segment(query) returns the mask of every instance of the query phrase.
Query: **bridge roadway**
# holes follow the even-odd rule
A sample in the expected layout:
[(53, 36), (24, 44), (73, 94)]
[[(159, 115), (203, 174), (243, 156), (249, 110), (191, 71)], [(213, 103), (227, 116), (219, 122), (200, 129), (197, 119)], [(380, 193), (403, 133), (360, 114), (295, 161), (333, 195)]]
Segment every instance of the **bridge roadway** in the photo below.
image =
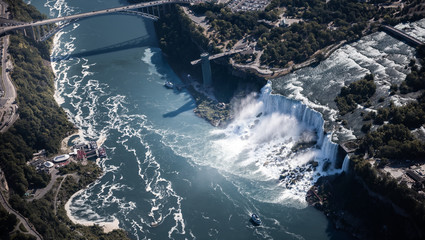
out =
[[(250, 49), (248, 48), (240, 48), (242, 49), (237, 49), (224, 52), (209, 56), (208, 59), (211, 60), (212, 60), (226, 56), (234, 54), (248, 50)], [(190, 64), (194, 65), (198, 64), (201, 60), (202, 59), (198, 59), (190, 62), (192, 63)]]
[(387, 25), (381, 25), (382, 29), (398, 37), (403, 39), (411, 44), (415, 47), (417, 46), (424, 45), (425, 43), (411, 36), (400, 30)]
[(62, 17), (43, 20), (30, 23), (24, 23), (19, 25), (2, 27), (0, 29), (0, 34), (13, 30), (31, 27), (44, 25), (51, 24), (63, 21), (68, 21), (95, 16), (121, 12), (130, 10), (155, 6), (166, 4), (176, 3), (180, 3), (185, 4), (193, 3), (196, 1), (186, 0), (159, 0), (157, 1), (153, 1), (130, 5), (126, 6), (107, 9), (78, 14)]

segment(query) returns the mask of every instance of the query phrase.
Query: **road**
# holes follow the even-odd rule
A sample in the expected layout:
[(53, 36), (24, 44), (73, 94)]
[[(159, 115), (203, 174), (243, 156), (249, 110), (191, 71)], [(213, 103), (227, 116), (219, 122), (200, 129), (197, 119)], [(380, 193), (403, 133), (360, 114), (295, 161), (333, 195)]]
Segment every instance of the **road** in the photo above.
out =
[(79, 177), (78, 179), (77, 173), (69, 173), (71, 174), (67, 174), (63, 176), (63, 178), (60, 183), (56, 191), (53, 204), (54, 204), (54, 213), (56, 216), (57, 212), (57, 197), (63, 183), (68, 176), (72, 177), (76, 180), (74, 181), (78, 181)]
[(382, 29), (383, 29), (387, 32), (391, 33), (405, 40), (415, 47), (420, 46), (425, 44), (425, 43), (424, 43), (418, 39), (414, 38), (414, 37), (407, 34), (401, 30), (395, 28), (388, 25), (381, 25)]
[(7, 51), (9, 44), (9, 36), (5, 36), (1, 39), (3, 39), (3, 44), (1, 66), (2, 66), (1, 79), (2, 88), (4, 91), (4, 96), (1, 98), (6, 100), (4, 106), (0, 106), (0, 111), (3, 111), (4, 118), (2, 122), (0, 122), (0, 133), (7, 131), (10, 126), (17, 120), (18, 116), (16, 112), (17, 108), (17, 105), (15, 101), (17, 96), (16, 89), (14, 85), (11, 80), (7, 71), (12, 68), (12, 63), (8, 59), (8, 51)]
[(47, 186), (46, 187), (41, 189), (37, 189), (35, 193), (33, 198), (27, 200), (31, 201), (35, 200), (40, 199), (51, 190), (58, 177), (60, 177), (60, 175), (58, 175), (58, 171), (59, 172), (56, 168), (52, 168), (50, 173), (51, 177), (51, 179)]
[(51, 24), (59, 22), (68, 21), (84, 18), (100, 15), (104, 15), (108, 14), (121, 12), (129, 10), (137, 9), (146, 7), (155, 6), (172, 3), (182, 3), (184, 4), (193, 3), (193, 1), (177, 0), (161, 0), (157, 1), (145, 2), (122, 7), (113, 8), (102, 10), (94, 11), (86, 13), (77, 14), (69, 16), (62, 17), (43, 20), (30, 23), (26, 23), (14, 26), (0, 27), (0, 34), (13, 30), (31, 27)]
[(29, 234), (33, 236), (38, 240), (42, 240), (43, 239), (41, 235), (36, 231), (32, 224), (23, 216), (17, 211), (11, 207), (7, 200), (6, 199), (3, 194), (3, 189), (0, 189), (0, 203), (7, 212), (16, 216), (16, 217), (23, 225), (28, 231), (28, 235)]
[[(244, 48), (240, 49), (235, 49), (221, 53), (215, 54), (216, 55), (211, 55), (207, 58), (210, 60), (213, 60), (219, 58), (230, 55), (245, 51), (249, 50), (249, 48)], [(198, 60), (191, 61), (191, 65), (195, 65), (199, 63), (202, 60), (200, 59), (196, 59)]]

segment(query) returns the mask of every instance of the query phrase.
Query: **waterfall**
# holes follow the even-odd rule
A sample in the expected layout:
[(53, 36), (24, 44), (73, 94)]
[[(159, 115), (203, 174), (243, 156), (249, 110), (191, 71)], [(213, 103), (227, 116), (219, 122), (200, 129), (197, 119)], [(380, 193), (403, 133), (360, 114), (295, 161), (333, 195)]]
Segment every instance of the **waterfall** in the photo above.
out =
[(324, 138), (324, 131), (323, 133), (324, 125), (324, 121), (321, 113), (307, 107), (307, 105), (303, 104), (299, 101), (287, 98), (281, 95), (272, 94), (271, 91), (272, 91), (271, 84), (269, 83), (262, 89), (261, 100), (264, 104), (265, 113), (278, 112), (296, 117), (298, 121), (308, 126), (312, 127), (317, 131), (318, 139), (318, 145), (322, 145)]
[(347, 173), (349, 171), (349, 167), (350, 159), (348, 155), (349, 154), (347, 154), (344, 159), (342, 167), (342, 171)]
[(284, 114), (288, 114), (295, 117), (299, 121), (307, 126), (313, 127), (317, 133), (318, 138), (317, 143), (321, 150), (316, 159), (319, 163), (329, 161), (331, 169), (335, 169), (335, 165), (337, 158), (338, 148), (338, 144), (334, 143), (330, 140), (330, 134), (324, 134), (324, 121), (322, 114), (310, 108), (299, 101), (287, 98), (281, 95), (271, 93), (272, 91), (271, 84), (269, 83), (262, 89), (262, 93), (260, 99), (264, 105), (265, 114), (275, 112), (279, 112)]

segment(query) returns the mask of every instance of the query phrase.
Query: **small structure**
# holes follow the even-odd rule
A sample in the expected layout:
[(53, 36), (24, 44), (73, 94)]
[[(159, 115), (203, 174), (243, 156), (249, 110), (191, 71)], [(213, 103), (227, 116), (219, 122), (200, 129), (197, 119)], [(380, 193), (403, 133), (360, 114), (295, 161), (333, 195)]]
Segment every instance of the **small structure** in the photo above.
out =
[(53, 161), (55, 163), (59, 163), (67, 161), (70, 157), (68, 154), (63, 154), (65, 155), (61, 155), (54, 158)]
[(410, 170), (407, 170), (406, 173), (406, 175), (413, 179), (415, 181), (422, 184), (424, 181), (425, 180), (414, 171)]
[(46, 153), (45, 149), (43, 149), (38, 152), (33, 154), (34, 157), (45, 156), (46, 156)]
[(52, 162), (48, 161), (47, 160), (44, 164), (44, 166), (48, 168), (52, 168), (54, 165)]
[(210, 62), (208, 53), (203, 53), (199, 56), (201, 56), (201, 60), (203, 79), (203, 85), (205, 88), (208, 87), (212, 86), (212, 76)]
[(74, 149), (74, 153), (76, 150), (76, 155), (78, 160), (83, 160), (88, 158), (97, 157), (106, 157), (106, 152), (104, 148), (102, 147), (98, 147), (97, 143), (94, 141), (89, 141), (91, 142), (78, 144), (73, 147)]

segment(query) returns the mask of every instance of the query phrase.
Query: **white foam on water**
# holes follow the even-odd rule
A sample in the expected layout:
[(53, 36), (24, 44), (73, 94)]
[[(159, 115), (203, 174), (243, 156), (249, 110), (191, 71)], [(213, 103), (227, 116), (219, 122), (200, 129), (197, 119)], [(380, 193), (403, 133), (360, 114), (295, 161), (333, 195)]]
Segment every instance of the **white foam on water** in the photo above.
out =
[[(82, 189), (71, 196), (71, 197), (65, 205), (64, 207), (66, 211), (68, 218), (75, 224), (79, 224), (87, 226), (92, 226), (96, 225), (101, 226), (106, 233), (110, 232), (116, 229), (119, 229), (119, 220), (114, 217), (107, 219), (100, 218), (96, 213), (91, 213), (90, 218), (91, 216), (91, 220), (79, 218), (72, 214), (75, 210), (79, 210), (82, 209), (71, 205), (72, 202), (75, 197), (81, 194), (83, 194), (84, 190), (85, 189)], [(89, 209), (85, 211), (89, 212)], [(93, 219), (97, 219), (98, 220), (93, 220)]]
[(395, 26), (395, 28), (396, 28), (405, 32), (413, 37), (417, 38), (418, 39), (423, 42), (425, 42), (425, 18), (414, 22), (406, 23), (402, 23)]
[[(118, 227), (118, 217), (130, 224), (135, 237), (139, 239), (139, 232), (148, 233), (152, 223), (163, 224), (166, 220), (173, 223), (168, 232), (168, 238), (188, 234), (195, 238), (191, 230), (187, 230), (181, 205), (183, 199), (173, 188), (172, 182), (166, 178), (150, 144), (146, 140), (146, 135), (154, 133), (162, 137), (161, 141), (176, 153), (189, 159), (191, 164), (215, 167), (233, 183), (243, 195), (264, 202), (270, 202), (297, 207), (305, 207), (305, 193), (318, 177), (343, 171), (335, 168), (336, 145), (330, 141), (331, 136), (323, 133), (324, 121), (321, 114), (313, 109), (325, 112), (327, 119), (336, 119), (337, 112), (332, 107), (310, 99), (309, 95), (304, 93), (306, 87), (303, 78), (310, 78), (298, 70), (286, 83), (285, 89), (289, 91), (288, 98), (271, 93), (271, 84), (266, 85), (259, 96), (252, 95), (242, 101), (236, 110), (235, 120), (225, 129), (217, 129), (210, 132), (192, 136), (170, 129), (158, 129), (142, 114), (131, 114), (125, 95), (111, 95), (107, 90), (109, 86), (95, 78), (96, 73), (92, 71), (94, 64), (87, 59), (81, 58), (64, 60), (75, 50), (73, 32), (79, 25), (75, 24), (69, 29), (63, 30), (56, 35), (53, 56), (65, 58), (52, 64), (57, 77), (55, 99), (61, 104), (69, 104), (74, 110), (65, 109), (72, 122), (81, 129), (85, 138), (103, 140), (109, 153), (113, 156), (119, 148), (123, 148), (137, 164), (137, 175), (142, 185), (141, 189), (147, 194), (148, 213), (128, 217), (138, 207), (137, 203), (118, 196), (121, 191), (134, 191), (134, 188), (120, 182), (125, 176), (119, 171), (125, 162), (115, 166), (106, 158), (99, 162), (104, 171), (104, 180), (98, 180), (87, 188), (76, 193), (66, 204), (67, 213), (72, 221), (85, 224), (107, 224)], [(387, 77), (386, 66), (396, 67), (399, 74), (404, 74), (403, 65), (410, 57), (391, 53), (393, 57), (376, 64), (376, 58), (387, 57), (374, 44), (366, 44), (362, 51), (359, 44), (354, 46), (348, 45), (337, 51), (329, 58), (334, 61), (325, 61), (316, 71), (322, 71), (324, 67), (335, 67), (348, 69), (358, 74), (372, 72), (378, 75), (378, 80)], [(51, 7), (51, 16), (63, 16), (76, 11), (68, 6), (64, 0), (49, 1), (45, 4)], [(152, 62), (155, 53), (147, 47), (141, 60), (149, 66), (150, 81), (155, 78), (164, 78)], [(352, 73), (346, 73), (343, 79), (332, 79), (328, 85), (321, 85), (325, 90), (334, 85), (342, 87), (347, 79), (354, 80)], [(296, 151), (291, 150), (300, 141), (308, 142), (314, 140), (318, 141), (315, 146)], [(100, 128), (97, 116), (100, 106), (106, 109), (108, 119), (103, 122), (105, 127)], [(111, 215), (98, 212), (97, 206), (104, 208), (115, 206), (119, 209), (117, 213)], [(211, 186), (223, 194), (237, 206), (237, 202), (222, 189), (220, 185)], [(68, 76), (69, 70), (78, 68), (82, 71), (78, 75)], [(111, 131), (119, 132), (120, 138), (113, 140), (109, 138)], [(116, 147), (108, 147), (108, 140), (116, 141)], [(391, 46), (386, 51), (397, 52), (397, 47)], [(385, 34), (376, 34), (374, 39), (383, 38)], [(219, 234), (216, 229), (211, 229), (211, 235)], [(312, 164), (313, 159), (319, 164), (315, 169)], [(349, 164), (344, 161), (344, 168)], [(322, 169), (329, 164), (327, 170)]]

